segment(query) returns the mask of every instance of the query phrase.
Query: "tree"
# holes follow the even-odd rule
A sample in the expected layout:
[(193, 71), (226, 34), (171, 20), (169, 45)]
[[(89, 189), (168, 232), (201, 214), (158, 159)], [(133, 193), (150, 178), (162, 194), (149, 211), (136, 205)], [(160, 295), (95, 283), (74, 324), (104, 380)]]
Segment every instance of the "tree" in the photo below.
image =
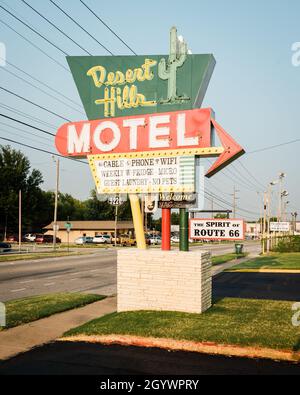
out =
[(221, 213), (219, 213), (215, 215), (214, 218), (217, 219), (227, 219), (228, 218), (227, 214), (223, 213), (225, 214)]
[(19, 190), (22, 190), (22, 220), (24, 229), (31, 228), (33, 221), (33, 217), (37, 214), (36, 212), (39, 208), (39, 200), (41, 191), (40, 186), (43, 182), (43, 178), (41, 172), (35, 169), (31, 170), (30, 162), (26, 156), (20, 151), (12, 149), (10, 146), (0, 146), (0, 183), (1, 187), (0, 194), (0, 216), (1, 232), (7, 226), (7, 231), (15, 233), (18, 228), (18, 200)]

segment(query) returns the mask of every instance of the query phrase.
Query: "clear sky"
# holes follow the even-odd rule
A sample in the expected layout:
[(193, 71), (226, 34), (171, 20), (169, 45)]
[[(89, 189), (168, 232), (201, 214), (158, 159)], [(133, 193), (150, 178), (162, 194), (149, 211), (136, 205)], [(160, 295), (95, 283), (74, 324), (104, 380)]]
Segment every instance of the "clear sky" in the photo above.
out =
[[(260, 201), (257, 192), (277, 177), (282, 170), (287, 173), (286, 188), (289, 192), (290, 212), (297, 210), (300, 214), (299, 159), (299, 142), (264, 152), (250, 153), (255, 150), (299, 138), (300, 94), (300, 68), (292, 65), (292, 44), (300, 40), (300, 0), (224, 0), (206, 1), (192, 0), (180, 1), (153, 0), (149, 2), (131, 0), (114, 2), (95, 0), (86, 0), (87, 4), (113, 28), (138, 54), (168, 54), (169, 28), (175, 24), (194, 53), (214, 53), (217, 63), (203, 106), (213, 108), (220, 123), (249, 153), (206, 183), (206, 188), (231, 204), (234, 183), (239, 191), (238, 206), (251, 212), (238, 212), (248, 218), (257, 218), (260, 211)], [(0, 42), (5, 43), (7, 61), (13, 64), (47, 84), (79, 104), (78, 106), (29, 78), (9, 65), (0, 68), (1, 85), (74, 121), (85, 119), (76, 88), (70, 73), (50, 59), (0, 22)], [(116, 55), (130, 54), (129, 50), (77, 0), (54, 0), (67, 12)], [(20, 0), (0, 0), (0, 4), (33, 27), (70, 55), (85, 55), (82, 50), (44, 21)], [(1, 112), (30, 122), (54, 133), (64, 121), (0, 90), (0, 108)], [(94, 55), (107, 55), (106, 51), (80, 29), (47, 0), (25, 0)], [(62, 159), (61, 190), (81, 199), (87, 198), (94, 185), (87, 166)], [(51, 151), (55, 151), (53, 138), (0, 118), (0, 136), (9, 138)], [(50, 56), (68, 68), (64, 55), (6, 13), (0, 8), (0, 19), (38, 46)], [(33, 166), (41, 170), (44, 177), (43, 189), (54, 189), (55, 168), (51, 156), (15, 145), (29, 157)], [(73, 109), (30, 86), (7, 72), (11, 72), (33, 83), (52, 95), (70, 105)], [(44, 121), (47, 125), (24, 118), (21, 114), (14, 114), (2, 106), (5, 105)], [(29, 131), (31, 135), (2, 124), (3, 123)], [(273, 204), (275, 213), (277, 192), (274, 188)], [(254, 177), (250, 177), (245, 167)], [(215, 199), (215, 208), (219, 208)]]

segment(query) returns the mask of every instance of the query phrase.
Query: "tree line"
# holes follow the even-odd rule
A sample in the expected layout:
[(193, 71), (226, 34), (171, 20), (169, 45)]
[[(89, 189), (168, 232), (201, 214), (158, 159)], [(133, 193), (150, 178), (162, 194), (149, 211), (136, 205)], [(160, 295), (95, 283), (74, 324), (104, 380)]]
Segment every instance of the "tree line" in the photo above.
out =
[[(44, 191), (41, 187), (44, 180), (41, 172), (36, 169), (32, 169), (29, 159), (20, 151), (14, 149), (9, 146), (0, 146), (0, 235), (3, 239), (4, 232), (9, 235), (18, 233), (19, 200), (19, 190), (22, 190), (22, 232), (41, 232), (44, 226), (48, 225), (53, 219), (55, 195), (53, 191)], [(115, 215), (115, 208), (106, 201), (99, 201), (95, 190), (92, 190), (90, 198), (84, 201), (78, 200), (69, 194), (59, 193), (58, 206), (58, 220), (64, 221), (69, 218), (71, 221), (82, 220), (113, 220)], [(118, 220), (132, 220), (131, 216), (130, 203), (127, 201), (118, 208)]]

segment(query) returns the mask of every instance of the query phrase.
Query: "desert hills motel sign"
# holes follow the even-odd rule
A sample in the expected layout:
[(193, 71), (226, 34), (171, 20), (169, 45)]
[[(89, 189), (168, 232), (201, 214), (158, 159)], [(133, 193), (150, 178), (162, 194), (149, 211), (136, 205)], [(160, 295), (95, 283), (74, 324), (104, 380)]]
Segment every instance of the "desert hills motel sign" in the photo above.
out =
[[(60, 154), (71, 157), (87, 157), (94, 177), (99, 194), (180, 192), (185, 193), (195, 192), (195, 156), (219, 157), (206, 174), (208, 178), (245, 152), (243, 148), (234, 141), (214, 119), (214, 113), (210, 108), (200, 109), (206, 91), (215, 66), (214, 55), (189, 55), (186, 43), (177, 39), (177, 28), (171, 28), (170, 55), (83, 57), (66, 57), (87, 115), (88, 120), (64, 124), (59, 129), (56, 136), (56, 147)], [(218, 135), (221, 146), (214, 146), (214, 131)]]

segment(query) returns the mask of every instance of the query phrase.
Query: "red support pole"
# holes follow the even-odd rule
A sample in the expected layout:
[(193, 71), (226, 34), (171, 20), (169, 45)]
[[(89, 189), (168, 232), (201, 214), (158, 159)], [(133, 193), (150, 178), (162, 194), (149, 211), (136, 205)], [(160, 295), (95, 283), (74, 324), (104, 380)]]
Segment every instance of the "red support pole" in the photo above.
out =
[(162, 250), (165, 251), (170, 251), (171, 249), (171, 209), (162, 209)]

